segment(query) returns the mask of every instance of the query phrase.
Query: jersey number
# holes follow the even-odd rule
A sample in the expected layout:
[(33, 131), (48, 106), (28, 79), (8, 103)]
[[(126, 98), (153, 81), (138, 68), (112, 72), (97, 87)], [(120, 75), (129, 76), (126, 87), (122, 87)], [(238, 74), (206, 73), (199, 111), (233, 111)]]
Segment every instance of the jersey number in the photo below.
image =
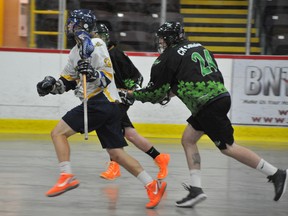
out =
[(205, 60), (202, 55), (197, 52), (193, 52), (191, 56), (192, 61), (197, 62), (199, 61), (201, 69), (201, 73), (204, 77), (205, 76), (215, 71), (218, 71), (217, 66), (212, 59), (212, 58), (208, 50), (204, 49), (204, 54)]

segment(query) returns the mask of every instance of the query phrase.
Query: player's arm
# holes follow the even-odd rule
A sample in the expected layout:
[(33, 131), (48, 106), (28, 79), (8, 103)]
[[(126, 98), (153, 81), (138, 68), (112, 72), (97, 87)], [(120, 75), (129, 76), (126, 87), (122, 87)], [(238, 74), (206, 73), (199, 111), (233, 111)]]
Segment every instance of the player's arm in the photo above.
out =
[(143, 77), (142, 75), (137, 68), (134, 65), (130, 67), (130, 72), (132, 72), (128, 75), (130, 75), (128, 78), (124, 79), (124, 82), (127, 89), (135, 90), (140, 89), (141, 89), (143, 81)]
[(163, 100), (167, 100), (167, 96), (169, 92), (170, 88), (170, 84), (168, 83), (162, 83), (159, 85), (158, 86), (153, 83), (154, 82), (149, 82), (147, 86), (141, 89), (133, 91), (133, 94), (131, 91), (130, 93), (135, 99), (140, 101), (144, 103), (145, 102), (157, 103), (161, 103)]
[(172, 83), (172, 77), (173, 75), (171, 70), (167, 67), (165, 62), (153, 65), (151, 71), (150, 80), (147, 86), (141, 89), (135, 90), (132, 95), (135, 99), (140, 101), (144, 103), (145, 102), (157, 103), (162, 102), (164, 98), (166, 100), (171, 88), (170, 83)]
[(72, 89), (73, 91), (76, 87), (77, 83), (77, 77), (71, 75), (70, 71), (74, 70), (71, 61), (70, 57), (59, 79), (57, 81), (54, 77), (50, 76), (47, 76), (41, 81), (37, 83), (37, 91), (39, 95), (40, 96), (44, 96), (50, 94), (48, 93), (55, 94), (62, 94)]
[(120, 70), (121, 76), (123, 80), (125, 87), (125, 88), (134, 90), (135, 89), (140, 89), (142, 86), (143, 81), (143, 77), (142, 75), (130, 59), (124, 52), (119, 50), (116, 54), (116, 56), (115, 58), (117, 62), (117, 68), (113, 68), (115, 69), (119, 68)]
[[(79, 73), (85, 73), (86, 73), (88, 82), (94, 82), (94, 83), (97, 87), (104, 88), (108, 86), (111, 82), (113, 78), (113, 73), (111, 60), (105, 44), (100, 38), (94, 39), (96, 38), (92, 39), (96, 45), (92, 54), (91, 55), (91, 59), (81, 60), (78, 63), (78, 67), (77, 69)], [(101, 44), (103, 45), (98, 45)], [(82, 71), (83, 68), (83, 72)]]
[(77, 71), (81, 74), (85, 74), (87, 78), (87, 82), (94, 82), (97, 87), (106, 88), (104, 87), (108, 86), (111, 81), (111, 78), (109, 77), (109, 73), (108, 73), (104, 70), (98, 70), (93, 67), (89, 59), (82, 59), (78, 61), (77, 65)]
[(50, 76), (46, 76), (42, 81), (38, 82), (37, 87), (37, 91), (39, 95), (40, 96), (44, 96), (49, 94), (62, 94), (66, 91), (68, 91), (71, 89), (75, 89), (76, 85), (77, 85), (76, 81), (69, 81), (64, 78), (65, 77), (60, 77), (56, 82), (56, 79), (54, 77)]
[(115, 79), (119, 81), (115, 81), (118, 88), (131, 89), (135, 89), (141, 87), (143, 81), (143, 77), (127, 55), (120, 49), (116, 47), (114, 47), (109, 50), (109, 52), (115, 73)]
[(120, 94), (121, 98), (125, 101), (124, 97), (126, 97), (129, 101), (129, 99), (133, 98), (140, 101), (144, 103), (145, 102), (158, 103), (162, 104), (162, 102), (165, 101), (163, 104), (167, 104), (170, 100), (169, 96), (171, 79), (169, 73), (164, 73), (164, 70), (168, 72), (169, 71), (164, 68), (163, 67), (163, 71), (158, 71), (159, 67), (158, 66), (157, 72), (152, 66), (151, 76), (150, 80), (147, 86), (141, 89), (135, 90), (121, 90), (119, 94)]

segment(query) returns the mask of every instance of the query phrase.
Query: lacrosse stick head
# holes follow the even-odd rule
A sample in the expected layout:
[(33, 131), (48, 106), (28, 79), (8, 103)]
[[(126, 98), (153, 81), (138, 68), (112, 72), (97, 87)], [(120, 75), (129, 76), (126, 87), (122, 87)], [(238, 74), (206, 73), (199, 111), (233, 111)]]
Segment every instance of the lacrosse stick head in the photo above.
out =
[(82, 59), (86, 59), (90, 57), (94, 50), (94, 46), (91, 40), (90, 35), (90, 34), (85, 31), (82, 30), (80, 31), (75, 32), (75, 38), (79, 48), (79, 54), (81, 58)]

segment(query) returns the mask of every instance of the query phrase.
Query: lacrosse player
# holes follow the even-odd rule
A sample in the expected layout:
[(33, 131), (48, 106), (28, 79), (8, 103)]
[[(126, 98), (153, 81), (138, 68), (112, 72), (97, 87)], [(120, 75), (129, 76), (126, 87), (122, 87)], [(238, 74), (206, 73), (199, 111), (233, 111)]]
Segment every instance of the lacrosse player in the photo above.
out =
[[(130, 59), (123, 51), (118, 48), (116, 43), (110, 40), (109, 30), (105, 24), (97, 22), (94, 32), (96, 37), (100, 38), (106, 43), (112, 63), (115, 74), (114, 74), (116, 86), (117, 88), (132, 89), (138, 89), (142, 86), (143, 78), (141, 74), (135, 66)], [(157, 175), (157, 179), (163, 180), (167, 176), (168, 172), (168, 165), (170, 158), (169, 154), (160, 153), (150, 142), (139, 134), (134, 127), (127, 113), (128, 109), (134, 103), (134, 99), (127, 101), (127, 103), (120, 103), (119, 106), (121, 113), (121, 125), (125, 138), (132, 143), (138, 148), (147, 154), (154, 159), (155, 164), (159, 167), (159, 171)], [(100, 176), (105, 179), (109, 180), (113, 180), (121, 175), (120, 168), (119, 164), (111, 159), (110, 160), (109, 165), (106, 171), (101, 173)]]
[(171, 91), (175, 95), (185, 104), (192, 114), (187, 120), (188, 124), (182, 136), (182, 145), (184, 149), (191, 178), (190, 185), (183, 184), (183, 187), (190, 192), (186, 197), (176, 202), (176, 206), (181, 207), (192, 207), (198, 203), (206, 199), (207, 195), (202, 191), (201, 172), (201, 161), (200, 154), (198, 150), (197, 143), (204, 133), (212, 140), (217, 148), (225, 155), (231, 157), (248, 166), (261, 172), (266, 175), (269, 181), (273, 183), (275, 191), (274, 201), (278, 201), (284, 193), (286, 189), (288, 170), (279, 169), (269, 163), (252, 151), (235, 143), (233, 134), (234, 130), (228, 117), (227, 114), (230, 109), (231, 102), (230, 95), (224, 85), (224, 80), (222, 74), (219, 69), (213, 54), (199, 43), (192, 42), (185, 40), (184, 30), (182, 26), (179, 22), (165, 22), (158, 30), (156, 34), (158, 50), (160, 55), (154, 62), (151, 69), (151, 77), (147, 87), (137, 90), (122, 90), (120, 93), (123, 100), (134, 99), (144, 102), (148, 102), (157, 103)]
[[(146, 208), (153, 208), (158, 205), (166, 188), (166, 182), (155, 180), (144, 170), (140, 163), (124, 151), (123, 147), (128, 146), (121, 131), (120, 118), (120, 112), (117, 104), (121, 101), (118, 94), (115, 83), (111, 61), (105, 42), (99, 38), (91, 38), (91, 34), (96, 24), (96, 17), (91, 10), (83, 9), (72, 11), (68, 18), (66, 26), (66, 31), (67, 37), (73, 37), (77, 43), (71, 50), (68, 57), (68, 61), (58, 80), (50, 76), (45, 77), (44, 80), (37, 84), (37, 91), (40, 96), (44, 96), (48, 94), (61, 94), (70, 90), (75, 90), (75, 94), (84, 102), (86, 93), (87, 96), (88, 130), (96, 132), (103, 148), (106, 149), (111, 159), (119, 164), (144, 184), (150, 201), (146, 204)], [(49, 197), (57, 196), (67, 191), (78, 187), (80, 183), (73, 174), (70, 162), (70, 147), (68, 142), (68, 138), (76, 133), (84, 133), (85, 125), (85, 105), (82, 103), (65, 114), (53, 130), (51, 136), (59, 162), (60, 176), (57, 182), (46, 194)]]

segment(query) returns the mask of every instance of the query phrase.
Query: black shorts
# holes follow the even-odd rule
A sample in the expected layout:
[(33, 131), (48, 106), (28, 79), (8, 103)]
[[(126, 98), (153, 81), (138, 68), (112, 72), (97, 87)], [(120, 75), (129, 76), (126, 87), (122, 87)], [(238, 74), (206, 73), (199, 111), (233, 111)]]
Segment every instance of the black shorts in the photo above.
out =
[[(120, 119), (120, 111), (118, 105), (114, 103), (109, 102), (103, 94), (99, 94), (94, 97), (89, 99), (87, 103), (88, 117), (88, 128), (89, 132), (93, 131), (95, 130), (103, 148), (121, 148), (128, 145), (124, 138), (121, 130)], [(83, 103), (78, 106), (67, 112), (62, 118), (73, 130), (80, 133), (84, 133), (84, 110)]]
[(230, 96), (225, 96), (214, 101), (209, 104), (199, 111), (196, 116), (192, 116), (187, 119), (187, 122), (192, 125), (195, 130), (203, 131), (215, 144), (220, 150), (226, 149), (226, 144), (231, 145), (234, 143), (234, 135), (233, 137), (234, 130), (231, 124), (231, 122), (227, 115), (229, 111), (231, 104), (231, 100)]
[(119, 104), (121, 121), (121, 126), (123, 130), (127, 127), (134, 128), (134, 127), (127, 113), (127, 112), (129, 108), (129, 106), (123, 104)]

